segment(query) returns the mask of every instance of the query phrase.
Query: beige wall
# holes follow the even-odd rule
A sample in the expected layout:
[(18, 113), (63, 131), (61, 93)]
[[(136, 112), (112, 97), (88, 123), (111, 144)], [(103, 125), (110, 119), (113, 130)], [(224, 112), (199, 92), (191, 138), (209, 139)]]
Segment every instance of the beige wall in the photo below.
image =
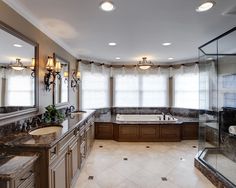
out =
[[(16, 30), (39, 44), (39, 104), (40, 112), (44, 111), (44, 107), (50, 104), (52, 104), (52, 93), (50, 92), (46, 92), (44, 88), (43, 80), (45, 72), (45, 66), (47, 59), (48, 56), (52, 56), (54, 52), (55, 53), (60, 56), (69, 61), (70, 63), (70, 72), (76, 68), (76, 58), (69, 53), (49, 38), (43, 33), (38, 29), (12, 9), (7, 5), (1, 1), (0, 2), (0, 20)], [(70, 104), (74, 104), (77, 108), (78, 104), (78, 92), (72, 92), (74, 91), (70, 88), (69, 94), (69, 98)]]

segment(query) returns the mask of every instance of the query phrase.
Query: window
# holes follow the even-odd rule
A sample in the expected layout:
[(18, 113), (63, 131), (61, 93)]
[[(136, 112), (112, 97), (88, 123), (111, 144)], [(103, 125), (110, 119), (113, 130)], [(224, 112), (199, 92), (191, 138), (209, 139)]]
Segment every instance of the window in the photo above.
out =
[[(34, 101), (34, 79), (33, 79), (28, 76), (11, 76), (7, 79), (6, 96), (6, 105), (9, 106), (34, 106), (35, 102)], [(23, 100), (26, 99), (28, 100)]]
[(181, 75), (176, 75), (174, 78), (174, 106), (177, 107), (184, 108), (199, 109), (199, 76), (196, 74), (183, 74)]
[(96, 108), (109, 107), (109, 103), (110, 99), (109, 94), (109, 75), (104, 74), (100, 73), (96, 73), (86, 72), (86, 71), (82, 73), (82, 102), (81, 100), (82, 105), (82, 109), (91, 109)]
[(142, 98), (141, 103), (142, 101), (142, 106), (147, 107), (163, 107), (168, 106), (168, 78), (164, 76), (148, 75), (144, 75), (146, 76), (142, 76), (141, 83), (141, 94)]
[(152, 75), (139, 75), (141, 76), (133, 75), (119, 75), (115, 77), (114, 82), (114, 105), (118, 107), (156, 107), (167, 106), (168, 104), (168, 78), (164, 76)]
[(114, 92), (114, 105), (118, 107), (132, 107), (139, 106), (139, 79), (137, 76), (133, 75), (119, 75), (115, 77)]

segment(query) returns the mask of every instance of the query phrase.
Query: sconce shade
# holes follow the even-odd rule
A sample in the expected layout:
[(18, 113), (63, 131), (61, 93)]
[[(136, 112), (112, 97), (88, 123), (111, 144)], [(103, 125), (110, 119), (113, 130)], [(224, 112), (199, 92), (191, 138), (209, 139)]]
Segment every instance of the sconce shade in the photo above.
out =
[(19, 71), (23, 70), (25, 68), (21, 62), (19, 61), (22, 59), (16, 59), (16, 62), (15, 63), (10, 65), (12, 69)]
[(48, 57), (47, 64), (46, 63), (46, 68), (48, 71), (52, 71), (54, 68), (54, 62), (52, 57)]
[(32, 58), (32, 60), (31, 64), (30, 69), (33, 70), (35, 69), (35, 58)]
[(67, 78), (68, 78), (69, 75), (67, 71), (64, 72), (64, 77)]
[(62, 67), (61, 69), (61, 63), (58, 61), (56, 61), (55, 68), (55, 72), (57, 73), (61, 72)]
[(78, 71), (76, 75), (77, 79), (80, 79), (81, 75), (82, 74)]

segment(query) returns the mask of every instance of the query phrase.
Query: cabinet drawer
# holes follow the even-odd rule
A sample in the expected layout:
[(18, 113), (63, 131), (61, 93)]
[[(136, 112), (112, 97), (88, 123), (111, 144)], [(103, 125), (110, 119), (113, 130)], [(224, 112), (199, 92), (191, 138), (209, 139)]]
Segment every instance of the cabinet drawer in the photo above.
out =
[(24, 170), (19, 175), (16, 179), (15, 182), (17, 188), (24, 188), (33, 181), (34, 182), (35, 173), (34, 172), (34, 168), (32, 164), (31, 166)]
[(58, 151), (61, 152), (63, 150), (67, 147), (68, 147), (68, 146), (72, 141), (72, 140), (76, 138), (75, 131), (72, 131), (70, 134), (65, 137), (60, 141), (59, 140), (58, 147)]

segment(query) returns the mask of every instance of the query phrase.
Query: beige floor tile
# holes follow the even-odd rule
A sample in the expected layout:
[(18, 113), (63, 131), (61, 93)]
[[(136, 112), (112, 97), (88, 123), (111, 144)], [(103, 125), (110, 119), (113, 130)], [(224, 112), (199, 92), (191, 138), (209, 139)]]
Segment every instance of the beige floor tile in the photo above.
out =
[[(192, 146), (197, 146), (197, 141), (167, 142), (135, 142), (131, 143), (127, 142), (118, 142), (106, 140), (96, 140), (89, 156), (76, 183), (76, 188), (212, 188), (214, 187), (205, 176), (202, 175), (194, 166), (194, 158), (197, 152), (197, 148), (193, 148)], [(89, 175), (95, 176), (93, 180), (88, 180)], [(167, 177), (167, 181), (162, 181), (161, 177)], [(128, 158), (128, 161), (123, 160), (124, 156)], [(151, 148), (146, 148), (147, 145)], [(103, 146), (102, 148), (98, 146)]]

